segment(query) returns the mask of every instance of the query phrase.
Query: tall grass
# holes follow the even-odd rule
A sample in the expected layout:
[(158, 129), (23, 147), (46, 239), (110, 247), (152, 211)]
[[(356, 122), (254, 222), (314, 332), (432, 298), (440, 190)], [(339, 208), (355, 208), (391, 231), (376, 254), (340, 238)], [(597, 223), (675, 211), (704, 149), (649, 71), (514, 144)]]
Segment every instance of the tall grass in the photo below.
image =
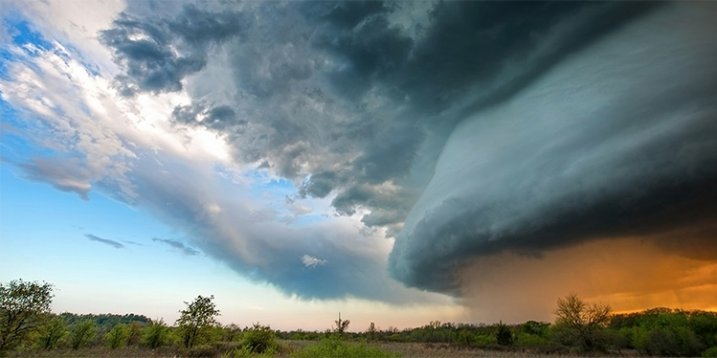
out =
[(318, 343), (310, 345), (291, 355), (294, 358), (333, 358), (337, 357), (350, 358), (387, 358), (400, 357), (395, 353), (385, 351), (377, 347), (371, 346), (364, 343), (351, 343), (335, 338), (330, 338), (322, 340)]

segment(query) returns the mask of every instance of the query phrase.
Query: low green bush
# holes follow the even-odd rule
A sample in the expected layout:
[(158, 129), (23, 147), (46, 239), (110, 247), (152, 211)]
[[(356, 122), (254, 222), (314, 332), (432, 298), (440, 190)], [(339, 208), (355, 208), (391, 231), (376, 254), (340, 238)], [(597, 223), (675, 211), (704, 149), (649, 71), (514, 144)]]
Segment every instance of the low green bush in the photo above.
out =
[(712, 347), (706, 350), (702, 353), (702, 357), (707, 358), (717, 358), (717, 346), (713, 347)]
[(276, 350), (277, 346), (275, 332), (268, 326), (263, 326), (257, 323), (253, 325), (253, 327), (246, 330), (243, 334), (244, 347), (250, 352), (255, 353), (262, 353)]

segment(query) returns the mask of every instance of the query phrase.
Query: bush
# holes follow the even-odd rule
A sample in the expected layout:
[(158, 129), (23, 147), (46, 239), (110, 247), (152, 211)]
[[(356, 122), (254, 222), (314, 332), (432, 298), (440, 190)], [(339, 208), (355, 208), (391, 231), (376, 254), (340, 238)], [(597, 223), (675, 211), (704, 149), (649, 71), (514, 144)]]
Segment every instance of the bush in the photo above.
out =
[(271, 350), (275, 350), (277, 346), (276, 343), (276, 336), (274, 331), (268, 326), (263, 326), (256, 322), (253, 327), (246, 330), (243, 335), (244, 339), (244, 347), (253, 353), (263, 353)]
[(118, 324), (113, 327), (104, 337), (104, 338), (108, 345), (112, 349), (116, 349), (121, 347), (125, 345), (129, 334), (127, 327), (123, 324)]
[(93, 321), (89, 320), (85, 320), (77, 324), (73, 327), (70, 335), (71, 345), (72, 349), (78, 349), (82, 347), (89, 346), (95, 338), (97, 331), (96, 325)]
[(127, 333), (127, 345), (135, 345), (139, 344), (142, 338), (142, 334), (143, 326), (140, 322), (135, 321), (128, 324)]
[(497, 327), (496, 336), (496, 340), (499, 345), (506, 346), (512, 345), (514, 340), (513, 334), (510, 328), (506, 325), (501, 322)]
[(543, 337), (547, 337), (549, 332), (549, 328), (550, 324), (548, 323), (533, 321), (528, 321), (520, 326), (520, 331), (527, 334), (532, 335)]
[(488, 347), (493, 345), (496, 344), (495, 337), (491, 335), (479, 334), (478, 334), (474, 336), (474, 344), (479, 347)]
[(712, 347), (706, 350), (702, 353), (702, 357), (709, 358), (717, 358), (717, 346), (713, 347)]
[(544, 337), (538, 335), (521, 332), (515, 335), (515, 339), (514, 344), (519, 347), (533, 349), (540, 349), (550, 344), (550, 340)]
[(60, 317), (55, 317), (49, 321), (40, 329), (38, 337), (39, 343), (40, 348), (47, 350), (53, 349), (59, 346), (60, 341), (67, 335), (67, 328), (65, 322)]
[(672, 325), (666, 327), (657, 327), (650, 330), (642, 330), (636, 337), (635, 347), (641, 352), (652, 355), (667, 356), (695, 356), (703, 349), (696, 335), (689, 328), (682, 326), (673, 327)]
[(398, 357), (398, 354), (391, 352), (387, 352), (377, 347), (371, 346), (364, 343), (349, 343), (335, 338), (322, 340), (318, 343), (310, 345), (297, 352), (291, 356), (295, 358), (333, 358), (337, 357), (348, 358), (381, 358)]
[(157, 321), (153, 321), (145, 327), (144, 332), (142, 339), (144, 344), (153, 349), (155, 349), (167, 344), (168, 338), (168, 329), (166, 325), (162, 320)]

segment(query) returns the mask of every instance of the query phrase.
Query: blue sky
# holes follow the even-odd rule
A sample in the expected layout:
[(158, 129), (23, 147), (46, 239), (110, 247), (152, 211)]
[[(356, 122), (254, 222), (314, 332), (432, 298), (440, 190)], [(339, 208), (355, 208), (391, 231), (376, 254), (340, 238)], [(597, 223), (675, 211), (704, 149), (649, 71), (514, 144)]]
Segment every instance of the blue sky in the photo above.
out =
[(0, 1), (0, 223), (3, 256), (0, 281), (18, 278), (49, 281), (56, 286), (55, 311), (137, 313), (173, 321), (183, 302), (199, 294), (215, 294), (224, 323), (264, 322), (280, 328), (326, 329), (339, 311), (352, 320), (352, 328), (420, 325), (433, 320), (468, 322), (549, 320), (556, 299), (569, 293), (610, 303), (620, 311), (656, 306), (712, 308), (717, 279), (715, 234), (717, 146), (714, 123), (717, 50), (714, 41), (714, 3), (560, 3), (551, 5), (484, 2), (178, 2), (175, 6), (145, 1)]

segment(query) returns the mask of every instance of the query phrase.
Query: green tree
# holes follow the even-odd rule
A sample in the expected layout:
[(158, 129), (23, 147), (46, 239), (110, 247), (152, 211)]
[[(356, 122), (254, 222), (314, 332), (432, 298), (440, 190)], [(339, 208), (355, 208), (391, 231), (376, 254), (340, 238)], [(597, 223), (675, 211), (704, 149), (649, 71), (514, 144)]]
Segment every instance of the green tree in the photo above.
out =
[(176, 321), (181, 331), (183, 344), (187, 348), (193, 347), (197, 342), (198, 337), (209, 327), (217, 324), (215, 317), (219, 315), (220, 311), (216, 309), (216, 305), (212, 301), (215, 296), (204, 297), (200, 295), (191, 303), (185, 302), (187, 308), (180, 311), (180, 318)]
[(126, 344), (129, 336), (129, 330), (125, 324), (117, 324), (108, 332), (105, 334), (104, 338), (110, 348), (115, 349), (122, 347)]
[(153, 321), (148, 325), (144, 328), (143, 342), (148, 346), (153, 349), (155, 349), (164, 345), (167, 343), (168, 335), (168, 328), (162, 319), (157, 321)]
[(48, 350), (53, 349), (57, 347), (60, 341), (67, 333), (67, 326), (63, 319), (59, 317), (54, 317), (41, 327), (39, 333), (39, 341), (40, 345), (43, 349)]
[(604, 350), (604, 330), (610, 321), (610, 307), (602, 304), (587, 304), (576, 295), (572, 294), (564, 298), (560, 298), (557, 303), (555, 328), (558, 339), (563, 343), (575, 346), (585, 351)]
[(0, 355), (17, 346), (26, 338), (29, 333), (38, 329), (44, 322), (50, 311), (50, 306), (53, 296), (51, 283), (26, 282), (20, 279), (12, 281), (6, 284), (0, 283)]
[(71, 346), (73, 349), (77, 349), (88, 346), (92, 343), (97, 333), (97, 326), (94, 321), (90, 320), (84, 320), (84, 321), (77, 323), (72, 329), (70, 333)]

